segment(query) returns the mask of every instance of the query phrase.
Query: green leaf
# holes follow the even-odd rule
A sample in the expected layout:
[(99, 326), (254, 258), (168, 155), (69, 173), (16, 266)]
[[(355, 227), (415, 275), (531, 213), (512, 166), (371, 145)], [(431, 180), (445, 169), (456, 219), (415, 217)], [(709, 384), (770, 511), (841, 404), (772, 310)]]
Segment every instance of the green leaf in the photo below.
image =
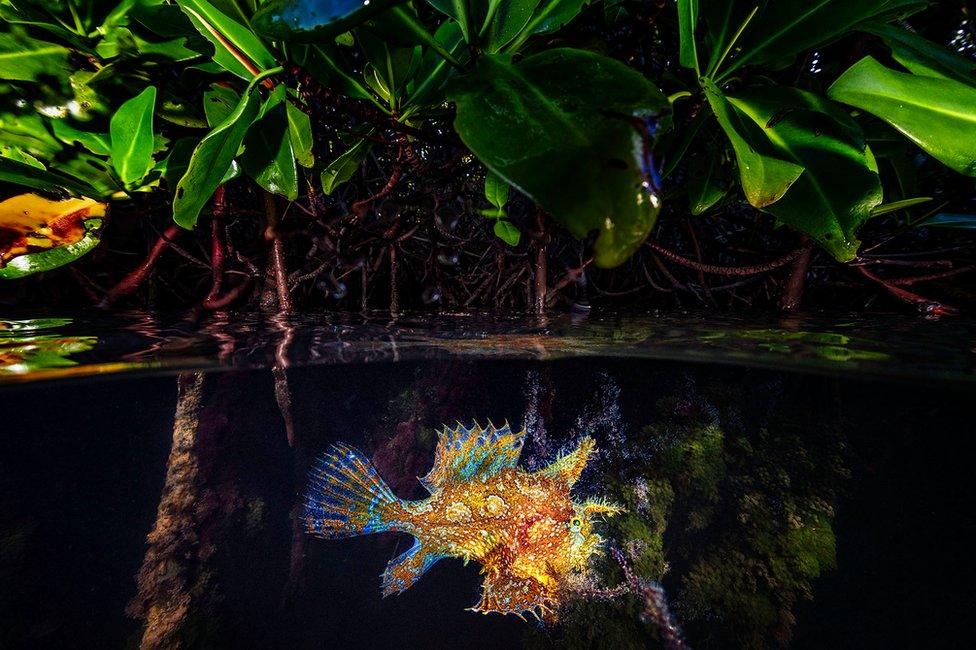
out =
[(491, 20), (488, 35), (487, 51), (491, 53), (497, 52), (512, 41), (527, 26), (541, 0), (493, 0), (496, 7), (494, 15)]
[(290, 102), (286, 102), (286, 107), (290, 139), (295, 158), (299, 164), (309, 169), (314, 165), (313, 144), (313, 137), (310, 119), (306, 113)]
[(959, 55), (945, 47), (895, 25), (877, 24), (863, 28), (866, 32), (879, 36), (889, 46), (896, 61), (914, 74), (952, 79), (967, 84), (976, 86), (976, 64), (973, 60)]
[(204, 92), (203, 105), (207, 122), (211, 128), (224, 121), (227, 116), (231, 114), (240, 101), (240, 95), (229, 87), (218, 84), (212, 84), (209, 90)]
[(19, 148), (6, 145), (0, 145), (0, 156), (12, 160), (26, 164), (41, 170), (47, 170), (44, 164), (29, 153)]
[(333, 52), (329, 52), (328, 48), (312, 45), (295, 45), (291, 54), (294, 62), (308, 72), (315, 80), (324, 85), (335, 89), (352, 98), (368, 100), (375, 104), (376, 100), (370, 92), (358, 81), (345, 72), (336, 62)]
[(899, 211), (930, 202), (933, 200), (932, 197), (917, 197), (883, 204), (878, 206), (871, 211), (871, 216), (874, 217)]
[(274, 56), (257, 36), (246, 26), (224, 14), (206, 0), (176, 0), (199, 33), (213, 44), (215, 50), (213, 60), (231, 73), (249, 81), (255, 74), (253, 70), (262, 72), (276, 66), (277, 62)]
[(260, 110), (260, 98), (250, 87), (244, 94), (235, 109), (227, 118), (204, 137), (195, 149), (185, 173), (177, 185), (173, 202), (173, 217), (175, 222), (184, 228), (191, 229), (195, 226), (200, 212), (227, 173), (248, 130)]
[(654, 224), (659, 208), (659, 199), (644, 189), (641, 135), (634, 118), (664, 109), (667, 99), (640, 74), (622, 63), (582, 50), (556, 48), (525, 58), (515, 66), (498, 54), (481, 57), (470, 72), (453, 80), (448, 93), (458, 106), (455, 127), (462, 140), (488, 168), (530, 197), (579, 239), (594, 231), (600, 232), (594, 246), (596, 264), (605, 267), (620, 265), (641, 245)]
[(320, 43), (346, 32), (391, 7), (404, 2), (404, 0), (373, 0), (367, 3), (360, 0), (273, 0), (263, 6), (253, 17), (252, 24), (257, 32), (272, 39), (296, 42)]
[(50, 120), (45, 119), (32, 110), (25, 113), (0, 113), (0, 145), (18, 148), (25, 152), (37, 157), (48, 160), (60, 152), (63, 148), (56, 138), (52, 136), (47, 127)]
[(330, 163), (321, 174), (321, 183), (324, 194), (331, 195), (337, 186), (351, 179), (362, 163), (372, 145), (372, 141), (364, 137)]
[(721, 182), (721, 173), (723, 165), (723, 157), (721, 152), (706, 151), (705, 155), (696, 157), (689, 165), (689, 177), (687, 181), (689, 200), (689, 207), (692, 214), (696, 216), (703, 214), (720, 201), (726, 194), (728, 190)]
[(876, 166), (858, 127), (843, 110), (816, 96), (796, 89), (777, 87), (764, 87), (741, 92), (728, 98), (733, 106), (762, 129), (771, 144), (782, 157), (803, 168), (803, 172), (782, 198), (764, 209), (786, 224), (809, 235), (840, 261), (845, 262), (855, 258), (860, 242), (855, 237), (860, 226), (872, 216), (872, 212), (884, 199)]
[(63, 46), (30, 38), (17, 31), (0, 34), (0, 79), (11, 81), (36, 81), (42, 76), (56, 77), (60, 79), (66, 77), (69, 72), (68, 61), (69, 50)]
[(585, 5), (589, 4), (589, 0), (544, 0), (537, 8), (524, 33), (535, 35), (551, 33), (557, 31), (566, 25), (579, 15)]
[[(424, 52), (416, 72), (408, 83), (407, 92), (408, 98), (400, 108), (404, 111), (410, 106), (437, 104), (444, 101), (443, 92), (446, 83), (455, 74), (456, 69), (439, 54), (430, 48)], [(464, 43), (460, 28), (455, 21), (444, 21), (435, 34), (437, 41), (459, 61), (466, 63), (470, 57), (470, 50)]]
[(742, 186), (747, 199), (754, 207), (763, 208), (778, 201), (801, 175), (804, 169), (793, 162), (784, 159), (773, 150), (764, 134), (755, 124), (743, 120), (741, 116), (730, 104), (719, 88), (708, 79), (703, 82), (706, 97), (719, 123), (731, 142), (738, 164)]
[(485, 176), (484, 192), (486, 199), (496, 208), (498, 213), (504, 215), (504, 208), (509, 199), (510, 188), (505, 179), (493, 172), (489, 171)]
[(463, 40), (467, 43), (471, 43), (474, 36), (477, 36), (477, 27), (473, 25), (470, 16), (469, 4), (468, 0), (428, 0), (429, 4), (442, 13), (455, 21), (458, 25), (463, 36)]
[(5, 157), (0, 157), (0, 180), (25, 187), (46, 191), (57, 192), (65, 190), (81, 195), (92, 195), (97, 193), (90, 184), (81, 182), (57, 172), (41, 170), (32, 164), (15, 160)]
[(79, 129), (71, 124), (65, 119), (52, 120), (53, 133), (58, 139), (67, 144), (79, 143), (83, 147), (94, 154), (105, 155), (111, 155), (110, 134), (91, 132)]
[(285, 107), (280, 105), (271, 110), (252, 125), (245, 139), (245, 150), (240, 162), (244, 171), (269, 193), (281, 195), (291, 201), (297, 200), (298, 191), (296, 163), (289, 135), (289, 124)]
[(500, 239), (509, 245), (514, 247), (519, 244), (521, 237), (521, 233), (517, 227), (510, 222), (504, 219), (498, 219), (494, 222), (493, 229), (494, 234)]
[(976, 89), (953, 80), (900, 73), (886, 68), (871, 57), (866, 57), (846, 71), (828, 90), (828, 95), (833, 99), (856, 107), (874, 115), (887, 122), (932, 156), (959, 173), (969, 176), (976, 176), (976, 102)]
[(699, 9), (698, 0), (678, 0), (679, 38), (679, 61), (682, 66), (694, 70), (700, 74), (695, 31), (697, 25)]
[(153, 166), (153, 114), (156, 96), (156, 87), (150, 86), (138, 95), (122, 104), (112, 117), (110, 123), (111, 158), (113, 166), (125, 186), (129, 187), (141, 181)]
[[(766, 3), (764, 9), (750, 25), (747, 33), (740, 42), (742, 55), (728, 67), (722, 78), (745, 65), (774, 65), (784, 62), (788, 64), (798, 54), (826, 44), (867, 22), (909, 15), (927, 5), (926, 0), (812, 0), (804, 3), (780, 1)], [(753, 7), (759, 2), (752, 2)]]

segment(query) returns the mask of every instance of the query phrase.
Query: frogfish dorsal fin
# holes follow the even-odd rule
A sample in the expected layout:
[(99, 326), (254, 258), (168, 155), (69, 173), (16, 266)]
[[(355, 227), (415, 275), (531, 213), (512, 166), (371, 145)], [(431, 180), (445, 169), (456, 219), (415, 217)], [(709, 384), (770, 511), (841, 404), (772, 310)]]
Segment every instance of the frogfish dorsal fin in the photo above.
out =
[(455, 428), (446, 428), (440, 433), (432, 469), (421, 481), (425, 488), (432, 492), (438, 489), (450, 480), (466, 480), (493, 475), (504, 469), (516, 467), (526, 436), (526, 429), (513, 433), (507, 423), (499, 429), (490, 424), (485, 429), (476, 423), (467, 429), (459, 423)]
[(540, 470), (542, 474), (561, 478), (571, 487), (577, 482), (595, 448), (595, 442), (591, 436), (585, 436), (574, 451), (562, 456), (546, 467)]
[(383, 597), (404, 591), (414, 584), (432, 565), (446, 556), (424, 552), (420, 541), (415, 538), (412, 547), (390, 561), (381, 577)]

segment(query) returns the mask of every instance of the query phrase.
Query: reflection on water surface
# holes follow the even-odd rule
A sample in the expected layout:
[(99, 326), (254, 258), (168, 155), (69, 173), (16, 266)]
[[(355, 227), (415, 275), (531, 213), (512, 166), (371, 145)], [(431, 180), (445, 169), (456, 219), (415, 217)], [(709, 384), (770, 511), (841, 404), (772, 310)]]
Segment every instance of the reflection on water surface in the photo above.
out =
[(753, 319), (693, 315), (626, 317), (557, 316), (540, 323), (536, 318), (516, 316), (506, 318), (469, 315), (410, 316), (318, 314), (290, 317), (255, 314), (221, 314), (196, 322), (186, 317), (133, 313), (93, 316), (0, 320), (0, 382), (70, 377), (127, 371), (281, 367), (362, 362), (442, 359), (456, 357), (479, 359), (554, 359), (584, 357), (664, 359), (768, 367), (801, 372), (842, 373), (886, 378), (931, 379), (971, 382), (976, 376), (976, 323), (961, 318), (932, 321), (897, 316), (851, 319), (800, 317)]

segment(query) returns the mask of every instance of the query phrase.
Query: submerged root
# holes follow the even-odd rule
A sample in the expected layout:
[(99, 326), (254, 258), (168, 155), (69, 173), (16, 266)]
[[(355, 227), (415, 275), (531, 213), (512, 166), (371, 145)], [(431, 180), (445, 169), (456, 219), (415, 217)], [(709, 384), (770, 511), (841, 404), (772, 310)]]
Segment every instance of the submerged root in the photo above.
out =
[(140, 648), (168, 648), (181, 646), (179, 635), (190, 613), (193, 572), (190, 565), (198, 555), (200, 542), (197, 532), (197, 504), (201, 497), (200, 466), (196, 450), (201, 409), (204, 378), (203, 373), (187, 373), (179, 376), (179, 388), (171, 451), (168, 459), (166, 479), (153, 530), (148, 537), (149, 547), (138, 575), (138, 593), (129, 604), (127, 611), (131, 616), (145, 619), (145, 627), (140, 644)]

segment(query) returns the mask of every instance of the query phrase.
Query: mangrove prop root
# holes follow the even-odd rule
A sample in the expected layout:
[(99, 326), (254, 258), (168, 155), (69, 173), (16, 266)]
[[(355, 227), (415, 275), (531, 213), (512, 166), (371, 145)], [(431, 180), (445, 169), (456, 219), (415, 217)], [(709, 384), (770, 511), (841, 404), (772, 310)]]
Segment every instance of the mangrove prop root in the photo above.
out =
[(780, 308), (786, 312), (796, 311), (800, 306), (813, 251), (812, 245), (807, 245), (795, 259), (780, 303)]
[[(287, 365), (287, 352), (293, 337), (293, 331), (286, 317), (293, 309), (288, 281), (288, 275), (284, 255), (284, 246), (278, 227), (278, 213), (274, 197), (269, 193), (264, 193), (266, 220), (266, 239), (270, 240), (270, 271), (266, 276), (270, 275), (273, 279), (277, 298), (277, 316), (274, 323), (282, 333), (282, 338), (276, 348), (275, 364), (272, 369), (275, 398), (284, 422), (288, 444), (295, 447), (294, 423), (292, 415), (292, 399), (286, 371)], [(267, 301), (263, 301), (266, 308), (270, 306)]]
[(703, 273), (715, 275), (738, 276), (758, 275), (777, 269), (795, 260), (802, 255), (807, 248), (801, 247), (781, 257), (766, 263), (752, 266), (732, 267), (725, 267), (697, 262), (682, 256), (650, 240), (646, 245), (653, 251), (672, 262)]
[(944, 316), (958, 313), (955, 308), (924, 297), (902, 288), (892, 282), (878, 276), (863, 266), (857, 266), (856, 269), (865, 277), (881, 285), (891, 295), (905, 302), (916, 305), (920, 311), (932, 316)]
[(356, 219), (362, 218), (366, 213), (372, 204), (387, 196), (392, 192), (402, 175), (402, 164), (399, 159), (394, 164), (394, 166), (387, 182), (381, 190), (375, 194), (364, 199), (354, 202), (351, 207), (353, 213)]
[(129, 604), (127, 611), (131, 616), (146, 619), (140, 647), (146, 649), (178, 647), (180, 632), (189, 615), (194, 572), (191, 565), (200, 552), (200, 540), (197, 533), (197, 506), (202, 496), (202, 483), (196, 448), (200, 423), (204, 377), (203, 373), (183, 373), (178, 377), (178, 395), (171, 448), (167, 463), (167, 473), (154, 527), (148, 537), (149, 547), (138, 575), (138, 593)]
[(211, 228), (211, 253), (212, 287), (204, 301), (204, 307), (213, 309), (213, 304), (220, 296), (223, 280), (226, 251), (225, 235), (223, 221), (225, 209), (225, 188), (221, 185), (215, 190)]
[(126, 296), (137, 289), (150, 273), (164, 249), (182, 232), (182, 227), (172, 223), (159, 237), (144, 261), (106, 294), (98, 306), (102, 308), (107, 308), (120, 298)]

